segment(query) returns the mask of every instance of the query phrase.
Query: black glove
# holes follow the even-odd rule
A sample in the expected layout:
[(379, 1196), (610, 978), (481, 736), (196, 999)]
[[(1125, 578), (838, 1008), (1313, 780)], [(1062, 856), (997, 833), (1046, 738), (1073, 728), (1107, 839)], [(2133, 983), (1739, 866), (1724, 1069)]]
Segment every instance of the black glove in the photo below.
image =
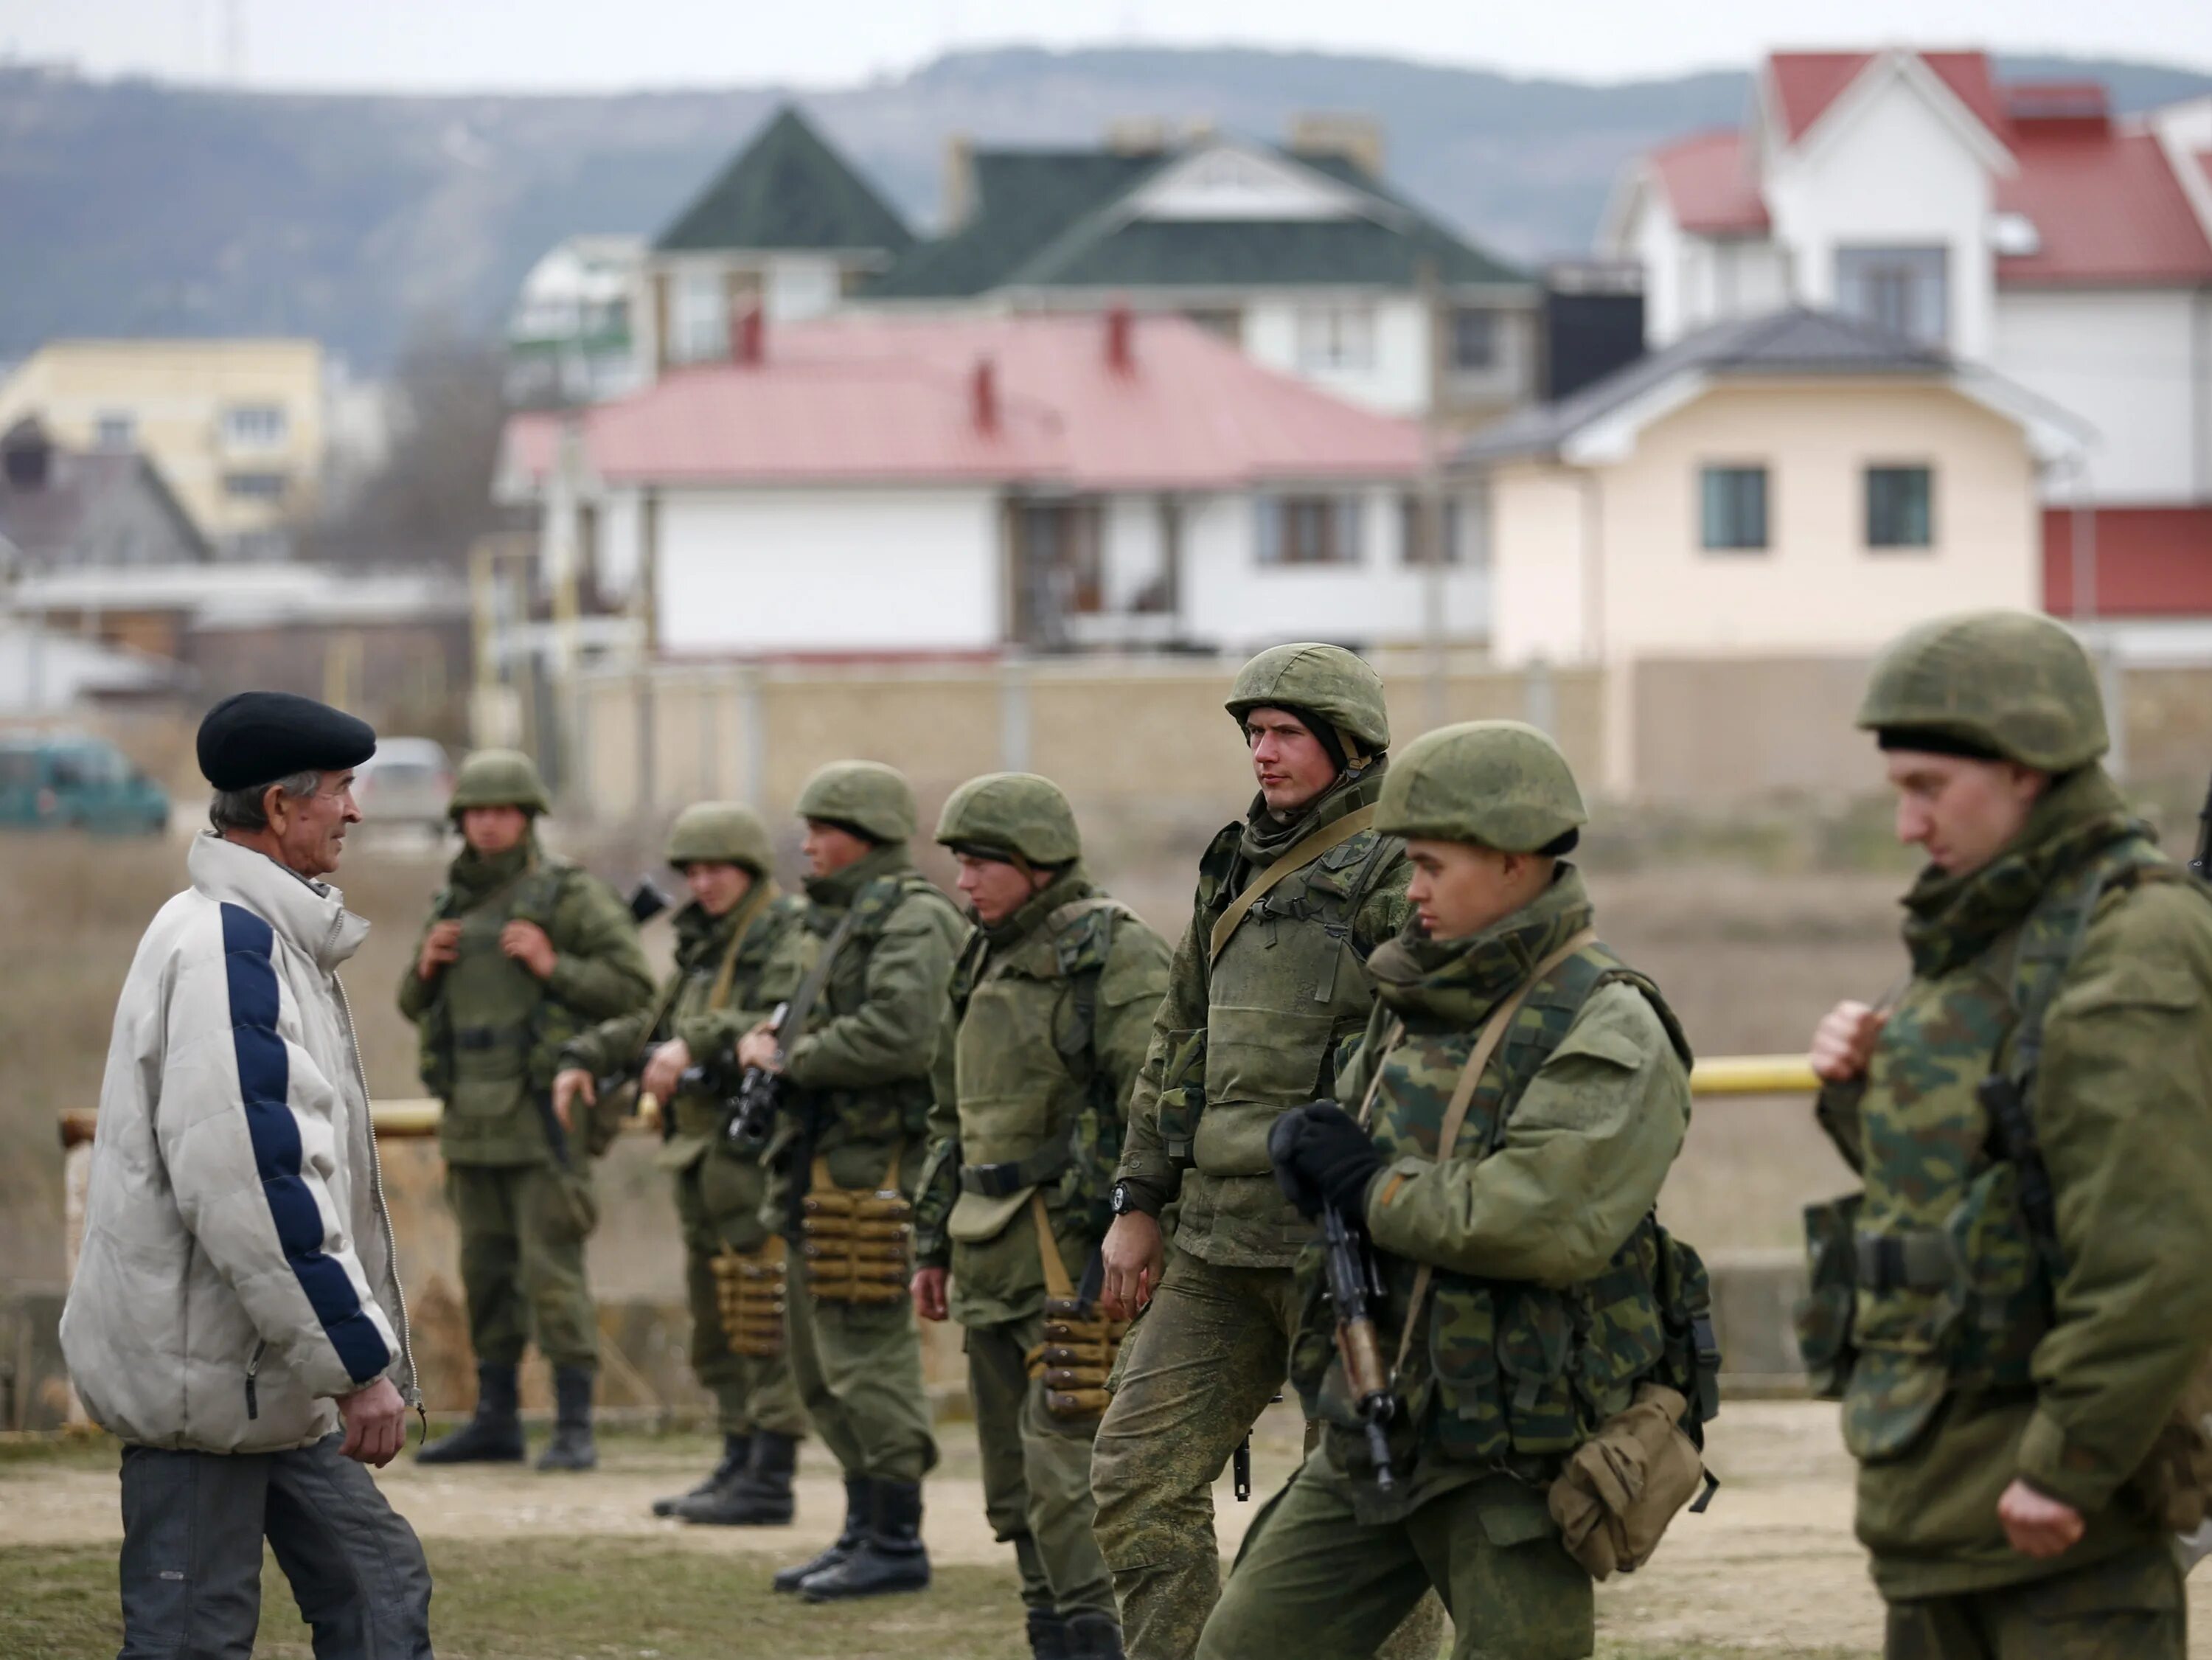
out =
[(1363, 1219), (1365, 1189), (1386, 1162), (1358, 1122), (1333, 1101), (1322, 1100), (1283, 1116), (1270, 1131), (1269, 1149), (1281, 1189), (1295, 1207), (1309, 1220), (1317, 1219), (1325, 1203), (1355, 1222)]

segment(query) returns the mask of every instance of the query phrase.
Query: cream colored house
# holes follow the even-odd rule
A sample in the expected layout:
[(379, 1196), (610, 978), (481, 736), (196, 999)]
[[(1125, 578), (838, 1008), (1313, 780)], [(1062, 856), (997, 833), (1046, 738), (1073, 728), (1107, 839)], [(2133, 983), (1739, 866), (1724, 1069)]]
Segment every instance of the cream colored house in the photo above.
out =
[(27, 416), (37, 417), (51, 437), (70, 448), (138, 451), (149, 458), (203, 532), (226, 555), (265, 556), (279, 551), (286, 532), (313, 509), (324, 451), (324, 365), (321, 347), (312, 339), (70, 339), (52, 343), (28, 357), (0, 386), (0, 432)]
[(2036, 607), (2042, 593), (2040, 474), (2078, 461), (2086, 430), (2070, 417), (2008, 382), (1855, 318), (1798, 309), (1716, 325), (1650, 356), (1565, 401), (1528, 410), (1468, 442), (1457, 465), (1484, 476), (1491, 514), (1492, 651), (1507, 666), (1542, 660), (1607, 669), (1606, 788), (1620, 794), (1640, 789), (1638, 725), (1655, 717), (1637, 698), (1638, 666), (1666, 660), (1863, 658), (1904, 627), (1935, 614), (1982, 606)]

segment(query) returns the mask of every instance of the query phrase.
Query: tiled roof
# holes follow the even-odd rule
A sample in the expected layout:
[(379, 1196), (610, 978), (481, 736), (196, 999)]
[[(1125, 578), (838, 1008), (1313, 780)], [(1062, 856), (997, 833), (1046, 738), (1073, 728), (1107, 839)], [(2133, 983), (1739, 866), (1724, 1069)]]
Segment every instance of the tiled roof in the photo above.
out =
[[(840, 318), (769, 331), (763, 362), (694, 367), (580, 417), (590, 469), (609, 482), (690, 483), (1042, 482), (1081, 489), (1227, 489), (1271, 480), (1409, 478), (1418, 473), (1422, 444), (1414, 423), (1372, 413), (1263, 368), (1183, 319), (1166, 315), (1128, 317), (1129, 366), (1109, 361), (1109, 318)], [(501, 471), (508, 477), (541, 478), (557, 457), (562, 417), (538, 415), (510, 421)], [(996, 417), (988, 427), (977, 420), (976, 366), (989, 364)]]
[(150, 459), (136, 451), (76, 450), (52, 444), (45, 483), (36, 487), (18, 486), (0, 472), (0, 537), (17, 549), (34, 570), (111, 564), (161, 565), (211, 561), (213, 551)]
[[(2099, 508), (2094, 514), (2094, 611), (2099, 617), (2212, 617), (2212, 507)], [(2075, 616), (2073, 581), (2074, 514), (2067, 508), (2052, 508), (2044, 512), (2044, 605), (2053, 616)]]
[(2149, 133), (2112, 131), (2097, 124), (2085, 124), (2083, 131), (2022, 134), (2014, 140), (2020, 171), (1995, 183), (1998, 208), (2021, 214), (2034, 226), (2040, 243), (2035, 254), (2000, 258), (1996, 279), (2003, 286), (2212, 282), (2212, 247), (2157, 139)]
[[(1788, 142), (1795, 144), (1880, 54), (1866, 52), (1775, 52), (1768, 59), (1768, 74)], [(1919, 52), (1917, 56), (2001, 142), (2009, 136), (2006, 112), (1991, 76), (1986, 54), (1978, 51)]]
[(1692, 135), (1662, 147), (1650, 155), (1650, 164), (1677, 222), (1686, 231), (1703, 235), (1762, 234), (1769, 227), (1769, 217), (1759, 188), (1745, 160), (1741, 133), (1734, 128)]
[(898, 252), (912, 244), (912, 235), (897, 216), (793, 107), (786, 106), (655, 240), (659, 252), (684, 252), (733, 249), (860, 249)]
[(958, 297), (980, 294), (1000, 285), (1011, 272), (1093, 210), (1124, 194), (1162, 164), (1159, 155), (1131, 156), (1109, 151), (980, 150), (972, 156), (975, 202), (968, 221), (942, 238), (916, 244), (866, 289), (867, 296), (888, 299)]

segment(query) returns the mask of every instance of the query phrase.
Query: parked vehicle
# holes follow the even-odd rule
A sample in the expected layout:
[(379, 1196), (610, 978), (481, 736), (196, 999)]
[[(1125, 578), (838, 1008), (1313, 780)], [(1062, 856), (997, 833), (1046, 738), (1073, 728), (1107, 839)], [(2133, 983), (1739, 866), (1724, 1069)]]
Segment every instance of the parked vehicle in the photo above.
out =
[(355, 770), (354, 795), (368, 825), (417, 824), (441, 832), (447, 823), (447, 806), (453, 787), (453, 769), (446, 751), (435, 741), (422, 738), (398, 737), (380, 739), (374, 753)]
[(106, 740), (84, 736), (0, 738), (0, 826), (37, 828), (79, 828), (106, 833), (162, 833), (168, 825), (171, 802), (167, 793)]

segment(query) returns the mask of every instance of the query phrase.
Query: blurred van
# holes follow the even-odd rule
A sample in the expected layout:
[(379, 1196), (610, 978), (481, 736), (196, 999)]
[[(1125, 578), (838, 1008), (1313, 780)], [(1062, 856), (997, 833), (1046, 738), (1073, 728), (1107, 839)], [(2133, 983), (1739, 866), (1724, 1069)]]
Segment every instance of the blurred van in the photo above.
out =
[(102, 739), (85, 736), (0, 737), (0, 828), (80, 828), (98, 832), (158, 834), (167, 830), (170, 814), (169, 795), (112, 745)]
[(415, 824), (441, 833), (446, 827), (454, 775), (445, 749), (434, 740), (421, 738), (381, 738), (370, 758), (356, 769), (353, 793), (368, 825)]

